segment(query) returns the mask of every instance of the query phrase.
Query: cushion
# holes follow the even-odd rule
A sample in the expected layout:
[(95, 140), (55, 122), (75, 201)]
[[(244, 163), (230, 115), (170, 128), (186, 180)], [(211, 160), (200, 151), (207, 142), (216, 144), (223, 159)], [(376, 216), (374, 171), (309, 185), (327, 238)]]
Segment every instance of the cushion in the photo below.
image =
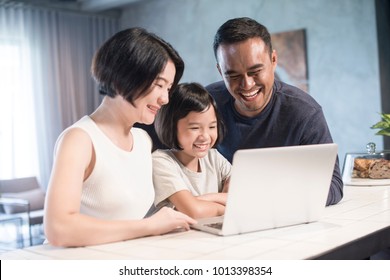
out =
[[(45, 194), (41, 189), (34, 189), (32, 190), (15, 193), (5, 193), (1, 194), (2, 199), (3, 198), (11, 198), (24, 199), (30, 202), (30, 211), (39, 210), (44, 208)], [(23, 212), (26, 212), (27, 210), (26, 206), (18, 205), (7, 204), (3, 205), (3, 207), (5, 214), (11, 214)]]

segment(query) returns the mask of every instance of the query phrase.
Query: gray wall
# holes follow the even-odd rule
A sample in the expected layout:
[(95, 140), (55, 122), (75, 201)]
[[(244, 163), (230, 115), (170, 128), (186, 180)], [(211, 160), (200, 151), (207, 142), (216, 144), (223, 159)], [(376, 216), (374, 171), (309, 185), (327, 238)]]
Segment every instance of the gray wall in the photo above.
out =
[(271, 33), (306, 28), (308, 58), (309, 92), (322, 106), (334, 140), (339, 146), (339, 155), (342, 165), (345, 153), (352, 152), (365, 151), (366, 142), (374, 141), (379, 149), (383, 149), (383, 138), (375, 135), (375, 131), (369, 127), (380, 120), (381, 105), (375, 10), (375, 0), (240, 0), (144, 0), (125, 9), (121, 17), (122, 27), (141, 26), (161, 36), (172, 44), (179, 52), (185, 60), (186, 68), (182, 81), (195, 81), (205, 84), (221, 79), (216, 69), (212, 49), (213, 36), (218, 27), (229, 18), (245, 16), (251, 17), (266, 25)]

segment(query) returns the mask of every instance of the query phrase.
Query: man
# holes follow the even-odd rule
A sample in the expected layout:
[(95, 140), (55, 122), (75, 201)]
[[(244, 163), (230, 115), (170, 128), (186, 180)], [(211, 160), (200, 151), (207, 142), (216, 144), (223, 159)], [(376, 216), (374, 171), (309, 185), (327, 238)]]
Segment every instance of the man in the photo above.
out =
[[(217, 103), (227, 129), (227, 134), (217, 148), (230, 162), (235, 151), (239, 149), (330, 143), (333, 141), (320, 105), (308, 94), (295, 87), (276, 80), (274, 74), (277, 63), (277, 52), (272, 49), (271, 38), (267, 28), (250, 18), (236, 18), (227, 21), (219, 28), (214, 38), (214, 52), (217, 62), (217, 69), (224, 80), (207, 86), (208, 91), (212, 94)], [(343, 184), (337, 159), (326, 205), (336, 204), (343, 198)]]

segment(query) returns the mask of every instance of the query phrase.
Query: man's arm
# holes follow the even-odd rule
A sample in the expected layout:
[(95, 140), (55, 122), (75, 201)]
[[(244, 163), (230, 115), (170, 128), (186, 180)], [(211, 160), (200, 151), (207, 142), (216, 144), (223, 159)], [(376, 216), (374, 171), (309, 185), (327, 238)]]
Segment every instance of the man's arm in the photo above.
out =
[[(318, 110), (308, 118), (307, 117), (308, 121), (303, 128), (304, 133), (300, 144), (315, 144), (334, 143), (324, 115), (322, 109)], [(343, 197), (343, 183), (339, 165), (339, 160), (337, 156), (335, 164), (331, 183), (326, 204), (327, 206), (339, 203)]]
[(340, 172), (339, 165), (339, 161), (338, 157), (337, 157), (334, 170), (330, 188), (326, 204), (326, 206), (327, 206), (339, 203), (343, 197), (343, 183)]

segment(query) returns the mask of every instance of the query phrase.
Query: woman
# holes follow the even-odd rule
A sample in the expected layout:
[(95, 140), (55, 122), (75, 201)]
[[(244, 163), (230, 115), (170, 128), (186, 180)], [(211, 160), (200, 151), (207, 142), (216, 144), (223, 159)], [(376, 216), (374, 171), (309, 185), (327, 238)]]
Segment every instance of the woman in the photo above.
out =
[(99, 107), (91, 115), (86, 116), (64, 131), (57, 140), (53, 167), (48, 189), (45, 208), (45, 231), (48, 241), (55, 246), (84, 246), (125, 240), (145, 236), (162, 234), (180, 228), (189, 229), (189, 225), (196, 221), (183, 214), (166, 207), (150, 217), (144, 218), (153, 203), (154, 195), (152, 176), (151, 141), (145, 131), (132, 127), (136, 123), (151, 124), (161, 106), (169, 102), (169, 93), (178, 83), (184, 70), (184, 63), (176, 51), (165, 41), (141, 28), (130, 28), (117, 33), (101, 46), (92, 60), (92, 73), (99, 86), (99, 90), (104, 97)]

